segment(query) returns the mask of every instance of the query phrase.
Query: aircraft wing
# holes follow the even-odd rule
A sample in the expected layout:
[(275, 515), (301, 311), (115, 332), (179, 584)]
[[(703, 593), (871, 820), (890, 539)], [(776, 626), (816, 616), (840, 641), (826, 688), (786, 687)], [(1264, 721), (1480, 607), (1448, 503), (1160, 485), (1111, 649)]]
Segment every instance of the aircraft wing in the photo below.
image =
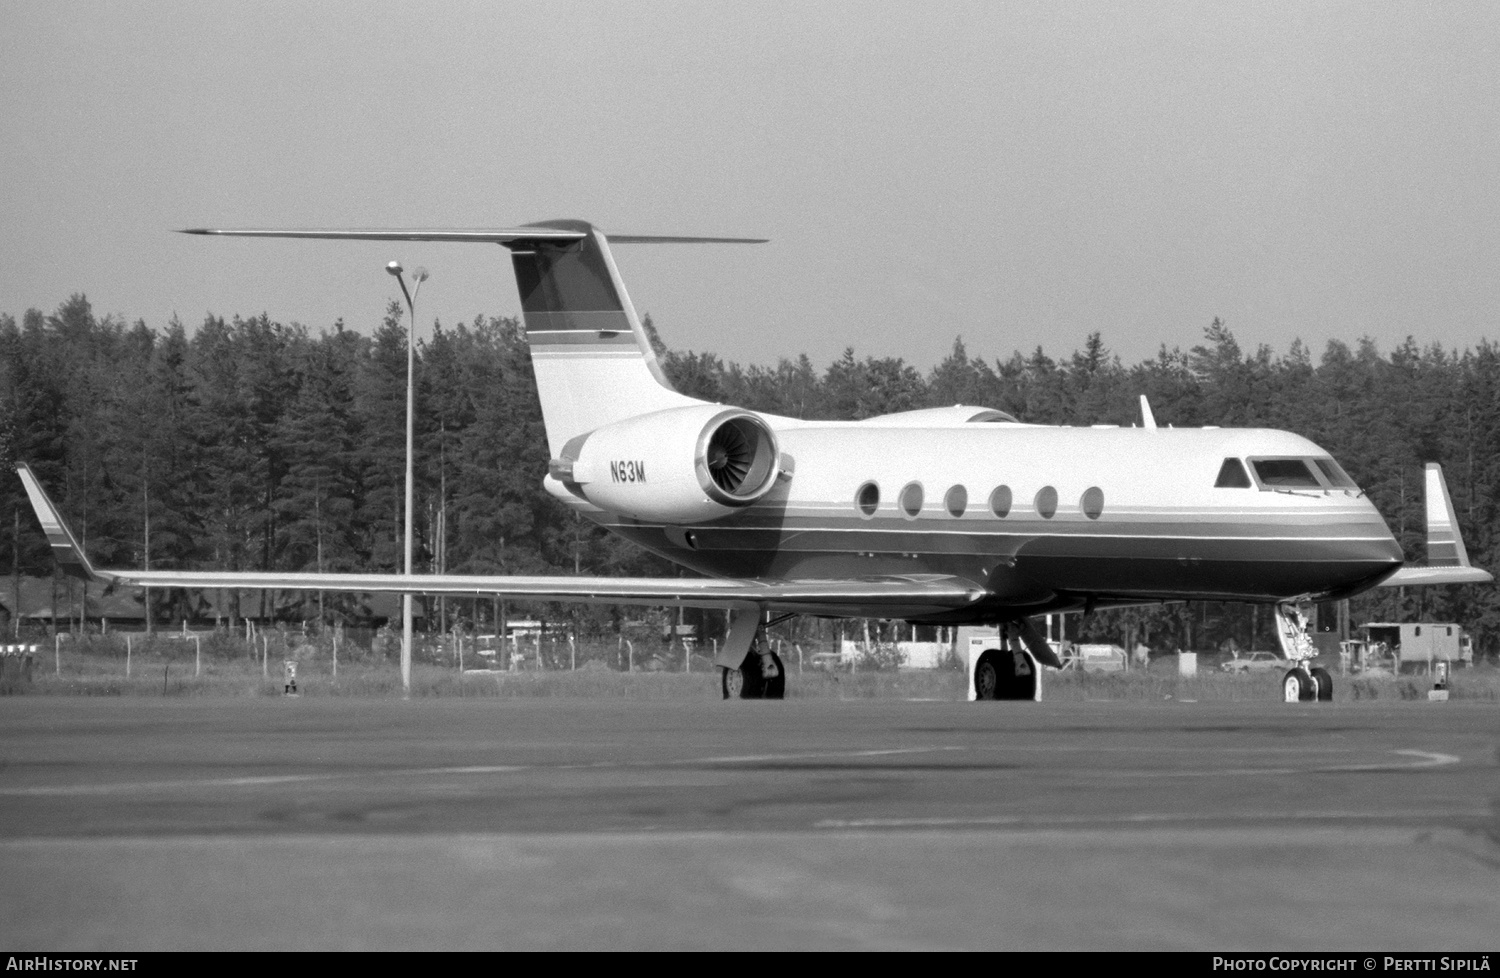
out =
[(478, 596), (500, 595), (512, 598), (594, 603), (663, 605), (718, 608), (754, 604), (771, 610), (842, 607), (857, 605), (938, 610), (966, 606), (988, 593), (972, 582), (938, 575), (850, 580), (798, 580), (518, 576), (496, 575), (437, 575), (96, 570), (93, 577), (118, 585), (136, 587), (211, 589), (267, 589)]
[(662, 605), (717, 608), (754, 606), (768, 610), (819, 613), (861, 607), (881, 616), (904, 617), (963, 607), (986, 597), (987, 590), (971, 581), (940, 575), (912, 575), (834, 580), (569, 577), (488, 575), (427, 575), (336, 573), (106, 570), (94, 568), (30, 468), (23, 462), (16, 468), (59, 565), (70, 575), (130, 587), (209, 589), (257, 589), (480, 596), (595, 603)]

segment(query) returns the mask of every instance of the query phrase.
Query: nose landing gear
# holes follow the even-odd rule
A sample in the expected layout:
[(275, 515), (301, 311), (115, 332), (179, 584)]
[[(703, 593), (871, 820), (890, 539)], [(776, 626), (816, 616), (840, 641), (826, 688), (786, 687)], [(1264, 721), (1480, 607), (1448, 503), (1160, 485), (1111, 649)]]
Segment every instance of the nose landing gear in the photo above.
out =
[(1308, 671), (1299, 666), (1288, 671), (1284, 676), (1282, 684), (1283, 701), (1290, 703), (1312, 701), (1316, 695), (1316, 689), (1313, 679)]
[(1311, 661), (1320, 653), (1307, 633), (1307, 620), (1293, 603), (1276, 604), (1277, 632), (1284, 653), (1292, 668), (1285, 673), (1282, 683), (1282, 697), (1284, 702), (1331, 702), (1333, 698), (1333, 682), (1331, 674), (1324, 668), (1311, 666)]

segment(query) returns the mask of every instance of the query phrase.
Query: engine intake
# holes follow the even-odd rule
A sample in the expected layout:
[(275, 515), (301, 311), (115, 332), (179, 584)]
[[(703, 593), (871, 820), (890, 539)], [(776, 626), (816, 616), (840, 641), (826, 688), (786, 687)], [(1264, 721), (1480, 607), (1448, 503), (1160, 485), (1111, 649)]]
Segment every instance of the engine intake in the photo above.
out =
[(777, 468), (778, 452), (774, 434), (762, 419), (752, 414), (745, 413), (713, 422), (705, 428), (695, 459), (700, 483), (708, 496), (731, 506), (746, 506), (761, 497), (770, 486)]

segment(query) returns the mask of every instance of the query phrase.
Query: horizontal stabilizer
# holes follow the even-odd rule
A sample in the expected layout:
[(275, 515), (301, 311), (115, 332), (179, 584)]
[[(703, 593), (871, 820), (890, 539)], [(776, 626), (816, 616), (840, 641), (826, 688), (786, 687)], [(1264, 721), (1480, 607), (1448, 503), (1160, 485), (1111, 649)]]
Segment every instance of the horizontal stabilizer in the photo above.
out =
[(1417, 586), (1446, 584), (1489, 583), (1494, 580), (1491, 574), (1470, 564), (1446, 482), (1439, 463), (1426, 463), (1424, 488), (1427, 529), (1427, 561), (1425, 565), (1404, 567), (1381, 582), (1381, 586)]
[(564, 243), (582, 240), (587, 235), (581, 231), (538, 228), (487, 229), (256, 229), (221, 229), (197, 228), (183, 229), (181, 233), (199, 235), (275, 238), (386, 241), (413, 241), (508, 244), (519, 241), (550, 241)]
[(610, 243), (635, 244), (680, 243), (692, 244), (707, 243), (732, 243), (755, 244), (769, 243), (769, 239), (759, 238), (674, 236), (639, 235), (624, 235), (602, 232)]
[[(184, 234), (267, 238), (322, 239), (362, 241), (416, 241), (427, 242), (521, 244), (530, 242), (566, 244), (583, 240), (587, 235), (586, 231), (545, 227), (521, 227), (501, 229), (262, 229), (256, 228), (234, 229), (196, 228), (180, 230)], [(608, 242), (625, 244), (646, 243), (766, 243), (769, 239), (726, 237), (665, 236), (643, 235), (606, 235)]]

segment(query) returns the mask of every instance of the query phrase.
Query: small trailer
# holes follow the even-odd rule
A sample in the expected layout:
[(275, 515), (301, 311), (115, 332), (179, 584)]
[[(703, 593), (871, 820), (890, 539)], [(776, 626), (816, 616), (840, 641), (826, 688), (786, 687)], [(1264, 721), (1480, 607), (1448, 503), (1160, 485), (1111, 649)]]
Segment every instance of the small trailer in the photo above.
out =
[(1436, 662), (1447, 662), (1449, 669), (1472, 665), (1472, 639), (1459, 625), (1452, 623), (1391, 623), (1373, 622), (1363, 626), (1366, 661), (1375, 666), (1379, 659), (1385, 659), (1392, 671), (1410, 673), (1429, 673)]

